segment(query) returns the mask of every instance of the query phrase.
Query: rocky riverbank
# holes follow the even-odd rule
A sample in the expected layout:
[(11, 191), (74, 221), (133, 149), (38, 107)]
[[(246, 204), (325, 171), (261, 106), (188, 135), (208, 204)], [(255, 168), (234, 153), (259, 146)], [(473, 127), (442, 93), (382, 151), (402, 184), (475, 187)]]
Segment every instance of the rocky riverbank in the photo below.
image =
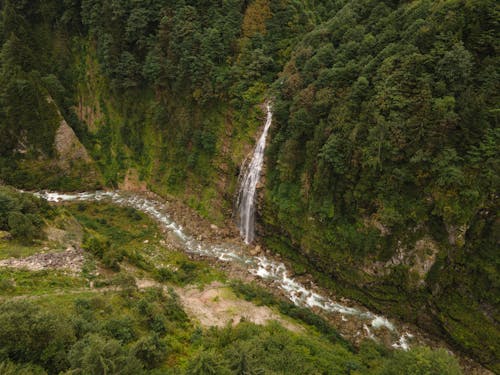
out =
[[(310, 275), (292, 275), (290, 264), (259, 246), (247, 246), (243, 244), (234, 225), (228, 222), (224, 228), (213, 225), (182, 204), (174, 201), (166, 201), (151, 193), (135, 193), (119, 192), (100, 192), (73, 194), (43, 193), (39, 195), (53, 202), (75, 201), (104, 201), (124, 206), (132, 207), (146, 213), (155, 219), (162, 226), (165, 236), (165, 245), (187, 252), (192, 258), (200, 257), (210, 260), (213, 265), (223, 270), (233, 279), (241, 279), (247, 282), (254, 281), (281, 298), (290, 300), (297, 305), (307, 307), (328, 320), (339, 332), (344, 337), (356, 345), (366, 338), (370, 338), (393, 348), (406, 349), (411, 345), (425, 344), (434, 347), (448, 347), (445, 343), (423, 332), (419, 331), (416, 327), (386, 318), (368, 310), (353, 301), (336, 296), (325, 290), (318, 287)], [(466, 358), (462, 358), (462, 364), (470, 374), (487, 374), (490, 373)]]

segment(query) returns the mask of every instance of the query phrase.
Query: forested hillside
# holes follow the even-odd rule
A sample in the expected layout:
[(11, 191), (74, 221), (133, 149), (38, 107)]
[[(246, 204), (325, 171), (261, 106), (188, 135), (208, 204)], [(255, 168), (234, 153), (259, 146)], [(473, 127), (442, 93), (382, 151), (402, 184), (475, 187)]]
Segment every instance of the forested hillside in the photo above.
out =
[[(313, 267), (331, 276), (339, 284), (346, 287), (353, 295), (383, 310), (389, 306), (394, 312), (433, 330), (447, 335), (462, 348), (473, 352), (486, 362), (494, 363), (498, 347), (499, 246), (498, 196), (500, 164), (498, 114), (498, 5), (488, 1), (420, 1), (405, 3), (385, 1), (350, 1), (336, 15), (307, 34), (294, 52), (275, 85), (278, 92), (275, 108), (276, 125), (273, 131), (267, 170), (266, 210), (263, 229), (269, 242), (283, 242), (298, 250)], [(284, 234), (273, 240), (273, 231)]]
[(499, 371), (499, 253), (498, 188), (500, 184), (498, 36), (500, 9), (494, 0), (405, 1), (343, 0), (255, 0), (251, 1), (131, 0), (5, 0), (1, 2), (0, 42), (0, 182), (28, 189), (75, 190), (144, 185), (163, 196), (176, 196), (219, 225), (230, 220), (240, 166), (250, 151), (264, 117), (260, 107), (267, 98), (273, 102), (274, 122), (269, 137), (265, 182), (259, 193), (258, 234), (267, 247), (296, 261), (296, 271), (309, 271), (326, 286), (376, 309), (414, 323), (439, 336), (495, 371)]
[[(44, 173), (35, 161), (41, 157), (51, 158), (53, 137), (57, 128), (56, 109), (45, 100), (50, 95), (100, 168), (106, 186), (117, 186), (131, 167), (158, 192), (180, 195), (203, 213), (219, 218), (230, 211), (237, 171), (252, 142), (252, 138), (259, 126), (261, 113), (257, 106), (292, 52), (292, 48), (304, 33), (312, 29), (314, 20), (319, 17), (300, 1), (284, 2), (255, 1), (250, 4), (237, 0), (216, 4), (211, 2), (159, 1), (142, 2), (124, 1), (110, 2), (94, 1), (6, 2), (3, 11), (3, 41), (4, 119), (1, 130), (5, 132), (3, 179), (7, 182), (28, 187), (44, 185), (54, 188), (75, 188), (69, 171), (60, 171), (54, 179), (53, 168)], [(26, 109), (11, 116), (8, 108)], [(29, 151), (19, 146), (29, 144)], [(12, 165), (13, 154), (18, 166)], [(26, 110), (39, 107), (37, 112)]]

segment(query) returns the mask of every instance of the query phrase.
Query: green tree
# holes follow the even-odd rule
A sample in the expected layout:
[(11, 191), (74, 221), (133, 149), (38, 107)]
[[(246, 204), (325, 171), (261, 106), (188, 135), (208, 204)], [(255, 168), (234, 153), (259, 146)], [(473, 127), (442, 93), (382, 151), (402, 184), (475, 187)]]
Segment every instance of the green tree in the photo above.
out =
[(19, 365), (12, 362), (8, 362), (4, 361), (5, 362), (0, 362), (0, 374), (5, 375), (47, 375), (47, 373), (41, 368), (37, 366), (29, 365)]
[(78, 370), (83, 374), (88, 375), (139, 375), (143, 373), (143, 366), (136, 357), (132, 355), (117, 341), (112, 339), (108, 340), (96, 334), (89, 334), (74, 345), (69, 354), (69, 360), (73, 369)]
[(419, 347), (408, 351), (396, 351), (393, 356), (380, 371), (380, 374), (389, 375), (398, 375), (402, 374), (413, 375), (458, 375), (463, 374), (456, 359), (449, 354), (443, 349), (433, 349), (426, 347)]
[(227, 375), (232, 374), (230, 370), (227, 366), (224, 359), (218, 354), (213, 350), (205, 350), (201, 352), (189, 362), (186, 372), (187, 375)]
[(0, 357), (7, 358), (17, 362), (26, 363), (33, 363), (41, 366), (51, 373), (57, 373), (68, 368), (67, 352), (75, 340), (73, 329), (66, 319), (53, 313), (42, 310), (33, 303), (25, 301), (11, 301), (0, 304), (0, 332)]
[(231, 349), (227, 356), (230, 358), (230, 368), (235, 375), (262, 375), (266, 372), (260, 367), (258, 365), (256, 358), (249, 353), (246, 349), (240, 346), (236, 346)]
[(145, 368), (151, 369), (159, 366), (166, 359), (168, 355), (168, 351), (167, 346), (160, 338), (157, 334), (154, 334), (149, 336), (141, 338), (134, 346), (132, 351), (135, 356), (142, 362)]

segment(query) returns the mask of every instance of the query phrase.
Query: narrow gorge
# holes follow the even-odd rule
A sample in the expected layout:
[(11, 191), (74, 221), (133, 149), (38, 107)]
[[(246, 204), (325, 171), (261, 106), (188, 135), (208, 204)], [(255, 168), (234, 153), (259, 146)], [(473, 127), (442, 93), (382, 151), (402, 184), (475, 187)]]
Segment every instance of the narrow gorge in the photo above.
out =
[(119, 374), (123, 375), (224, 374), (488, 374), (500, 372), (500, 252), (498, 187), (500, 183), (499, 6), (494, 0), (331, 0), (227, 0), (220, 2), (185, 0), (112, 1), (88, 0), (4, 0), (0, 6), (0, 374)]

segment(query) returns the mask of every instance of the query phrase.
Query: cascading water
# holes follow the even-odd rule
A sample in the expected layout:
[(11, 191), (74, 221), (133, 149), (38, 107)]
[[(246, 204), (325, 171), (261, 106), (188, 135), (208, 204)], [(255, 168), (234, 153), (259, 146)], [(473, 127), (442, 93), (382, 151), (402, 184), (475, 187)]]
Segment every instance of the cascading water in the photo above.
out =
[[(160, 201), (118, 191), (98, 191), (73, 194), (68, 194), (53, 192), (34, 193), (38, 196), (53, 202), (76, 201), (104, 201), (123, 206), (132, 207), (149, 215), (156, 220), (166, 229), (174, 233), (177, 238), (181, 248), (186, 252), (208, 257), (215, 257), (221, 261), (238, 263), (246, 268), (248, 272), (257, 277), (267, 280), (286, 295), (288, 299), (298, 306), (320, 309), (326, 312), (334, 314), (341, 314), (343, 323), (348, 320), (345, 316), (350, 316), (361, 325), (367, 336), (375, 339), (379, 333), (384, 334), (379, 328), (384, 327), (390, 332), (393, 341), (393, 347), (408, 350), (408, 341), (412, 339), (413, 335), (407, 332), (400, 334), (395, 326), (385, 318), (364, 309), (359, 309), (343, 305), (307, 288), (301, 283), (294, 279), (284, 263), (275, 261), (265, 256), (248, 256), (244, 247), (233, 244), (207, 244), (199, 241), (185, 232), (181, 226), (171, 219), (164, 205)], [(254, 238), (255, 202), (256, 188), (259, 181), (263, 163), (267, 134), (272, 122), (272, 106), (267, 103), (267, 117), (263, 132), (259, 139), (249, 164), (245, 170), (241, 182), (237, 205), (240, 221), (240, 232), (246, 244), (250, 244)], [(360, 336), (359, 330), (354, 337)]]
[(267, 106), (267, 117), (263, 132), (257, 143), (251, 160), (244, 172), (239, 191), (237, 208), (239, 215), (239, 226), (241, 235), (245, 243), (249, 244), (253, 241), (254, 237), (255, 209), (255, 200), (256, 188), (259, 181), (262, 168), (266, 143), (266, 139), (268, 131), (272, 123), (272, 107), (268, 102)]
[[(232, 243), (210, 244), (200, 242), (187, 232), (169, 216), (167, 207), (159, 201), (141, 196), (119, 191), (99, 191), (71, 194), (51, 192), (34, 193), (38, 196), (52, 202), (81, 201), (107, 202), (127, 207), (131, 207), (147, 214), (157, 221), (162, 227), (175, 235), (181, 248), (188, 253), (220, 259), (220, 261), (237, 263), (244, 267), (253, 275), (270, 282), (269, 286), (281, 290), (287, 297), (291, 301), (298, 306), (319, 309), (332, 314), (341, 314), (342, 322), (349, 321), (353, 323), (357, 321), (361, 329), (365, 331), (367, 337), (376, 338), (379, 333), (384, 333), (379, 328), (384, 327), (391, 333), (393, 341), (392, 347), (407, 350), (414, 335), (407, 332), (399, 333), (397, 328), (388, 320), (365, 309), (359, 309), (341, 304), (308, 288), (303, 284), (293, 278), (284, 263), (273, 260), (265, 256), (249, 256), (243, 247)], [(351, 316), (353, 320), (346, 318)]]

